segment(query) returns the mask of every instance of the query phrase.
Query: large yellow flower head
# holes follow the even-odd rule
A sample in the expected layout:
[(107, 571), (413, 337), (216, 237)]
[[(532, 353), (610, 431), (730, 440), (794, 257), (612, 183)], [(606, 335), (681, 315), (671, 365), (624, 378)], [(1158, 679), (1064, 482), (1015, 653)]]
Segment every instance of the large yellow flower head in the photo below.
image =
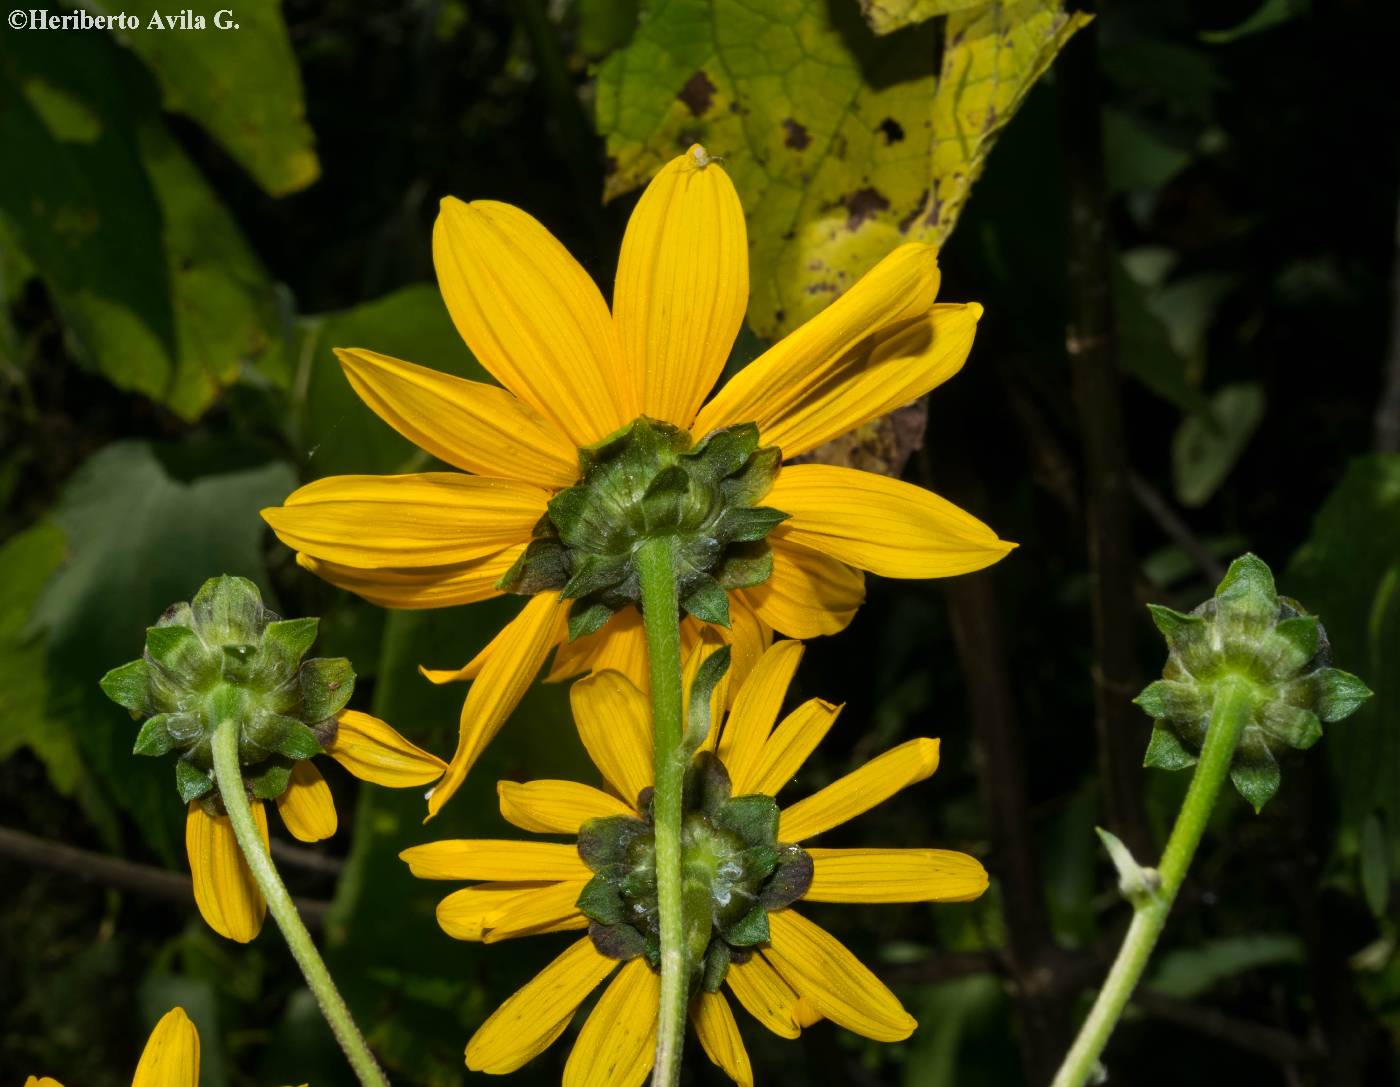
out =
[[(713, 729), (693, 760), (687, 788), (683, 858), (687, 944), (692, 982), (690, 1017), (706, 1054), (739, 1084), (752, 1084), (751, 1069), (724, 988), (762, 1025), (788, 1039), (823, 1017), (876, 1041), (906, 1039), (917, 1025), (886, 986), (835, 938), (792, 908), (801, 901), (864, 903), (972, 900), (988, 886), (984, 867), (967, 854), (933, 849), (817, 848), (808, 842), (932, 774), (938, 765), (938, 740), (911, 739), (801, 801), (780, 809), (774, 799), (834, 724), (840, 707), (814, 698), (777, 720), (803, 648), (800, 642), (776, 641), (740, 687), (723, 729)], [(647, 698), (629, 679), (611, 670), (577, 682), (571, 691), (576, 724), (608, 791), (569, 781), (500, 782), (501, 815), (530, 832), (577, 835), (577, 843), (449, 840), (410, 848), (401, 855), (420, 878), (483, 881), (448, 895), (437, 908), (439, 922), (452, 937), (486, 942), (570, 930), (588, 930), (490, 1017), (466, 1046), (466, 1063), (474, 1070), (500, 1074), (518, 1069), (560, 1037), (591, 992), (612, 976), (569, 1056), (564, 1083), (636, 1087), (652, 1067), (657, 1027), (655, 859), (651, 839), (652, 730)]]
[(777, 631), (799, 639), (844, 629), (864, 599), (863, 570), (898, 579), (948, 576), (987, 567), (1011, 549), (987, 525), (925, 490), (875, 474), (822, 464), (782, 464), (921, 396), (956, 372), (968, 356), (981, 306), (935, 303), (940, 276), (933, 247), (911, 243), (895, 250), (822, 313), (762, 354), (709, 399), (742, 323), (748, 299), (748, 246), (741, 202), (723, 169), (698, 144), (663, 168), (644, 191), (625, 232), (611, 309), (588, 274), (541, 224), (518, 208), (497, 202), (444, 199), (432, 243), (444, 300), (464, 341), (502, 387), (466, 381), (359, 348), (337, 352), (353, 388), (388, 425), (461, 472), (332, 477), (305, 486), (263, 515), (305, 568), (384, 607), (421, 608), (464, 604), (512, 591), (531, 596), (522, 611), (480, 655), (461, 669), (426, 673), (435, 681), (474, 679), (462, 710), (459, 749), (429, 800), (430, 816), (452, 795), (556, 646), (553, 679), (611, 667), (646, 687), (645, 649), (628, 549), (646, 535), (663, 532), (682, 538), (684, 641), (719, 638), (733, 645), (735, 674), (742, 677)]

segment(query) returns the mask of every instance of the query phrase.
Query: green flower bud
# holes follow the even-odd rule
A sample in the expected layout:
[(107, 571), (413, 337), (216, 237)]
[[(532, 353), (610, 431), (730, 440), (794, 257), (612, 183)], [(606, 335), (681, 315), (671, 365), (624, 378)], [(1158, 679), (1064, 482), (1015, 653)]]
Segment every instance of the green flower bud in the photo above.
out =
[(353, 692), (354, 674), (346, 659), (303, 659), (317, 636), (318, 619), (280, 620), (265, 608), (257, 586), (243, 578), (223, 576), (207, 580), (191, 602), (173, 604), (148, 631), (143, 657), (114, 669), (101, 679), (102, 691), (143, 723), (135, 741), (134, 754), (152, 756), (176, 754), (176, 788), (183, 801), (216, 799), (210, 742), (215, 728), (226, 719), (238, 721), (240, 761), (249, 790), (259, 799), (273, 800), (286, 790), (294, 762), (318, 755), (335, 732), (335, 719)]
[(632, 558), (638, 543), (656, 536), (674, 536), (679, 543), (679, 595), (684, 611), (706, 622), (729, 626), (728, 591), (761, 583), (771, 574), (772, 558), (765, 536), (788, 515), (757, 504), (772, 486), (782, 459), (777, 447), (759, 447), (757, 426), (746, 423), (717, 430), (692, 446), (691, 435), (669, 424), (642, 418), (601, 442), (580, 450), (581, 482), (555, 495), (523, 555), (498, 583), (498, 588), (521, 595), (556, 589), (573, 601), (569, 621), (571, 639), (597, 631), (615, 611), (640, 601), (640, 579)]
[(1343, 720), (1371, 695), (1359, 678), (1330, 666), (1330, 647), (1322, 624), (1296, 601), (1278, 595), (1269, 566), (1248, 553), (1233, 562), (1213, 597), (1187, 615), (1159, 605), (1149, 605), (1155, 623), (1168, 642), (1169, 654), (1161, 679), (1150, 684), (1134, 701), (1156, 721), (1144, 765), (1175, 771), (1193, 765), (1205, 739), (1219, 683), (1227, 679), (1245, 681), (1253, 696), (1251, 716), (1236, 750), (1230, 776), (1238, 791), (1259, 811), (1281, 782), (1277, 758), (1288, 748), (1308, 749), (1322, 737), (1322, 724)]
[[(798, 846), (778, 843), (779, 810), (774, 798), (762, 794), (731, 797), (731, 780), (721, 761), (706, 752), (693, 760), (683, 785), (682, 870), (683, 914), (692, 988), (718, 991), (731, 961), (744, 961), (751, 947), (769, 940), (768, 912), (788, 906), (805, 894), (812, 882), (813, 866), (809, 855)], [(576, 905), (591, 920), (590, 935), (600, 953), (623, 961), (644, 954), (653, 967), (659, 963), (659, 921), (649, 789), (637, 800), (643, 819), (619, 816), (591, 820), (582, 827), (577, 844), (581, 858), (595, 874), (581, 894)]]

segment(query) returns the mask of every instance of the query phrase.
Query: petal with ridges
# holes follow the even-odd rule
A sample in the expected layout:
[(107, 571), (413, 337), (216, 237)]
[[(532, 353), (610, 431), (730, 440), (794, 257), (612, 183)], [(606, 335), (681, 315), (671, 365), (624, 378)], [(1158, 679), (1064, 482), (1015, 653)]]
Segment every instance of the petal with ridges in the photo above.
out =
[(753, 792), (776, 796), (791, 780), (834, 723), (843, 707), (815, 698), (800, 705), (777, 726), (767, 740), (756, 763), (741, 785), (736, 781), (736, 792)]
[(335, 353), (354, 391), (379, 417), (415, 445), (451, 465), (476, 474), (522, 480), (552, 489), (570, 486), (578, 477), (577, 454), (554, 425), (503, 388), (471, 381), (363, 349), (336, 349)]
[(198, 1087), (200, 1062), (200, 1042), (197, 1030), (182, 1008), (175, 1007), (165, 1014), (157, 1024), (149, 1037), (132, 1080), (132, 1087)]
[(819, 926), (789, 909), (769, 914), (771, 941), (764, 954), (789, 984), (819, 1012), (837, 1024), (876, 1041), (894, 1042), (910, 1037), (917, 1024), (891, 992), (846, 947)]
[(428, 817), (435, 815), (460, 786), (473, 764), (513, 711), (540, 670), (549, 652), (559, 640), (567, 609), (556, 593), (546, 592), (530, 598), (521, 613), (504, 628), (492, 644), (496, 649), (481, 669), (466, 697), (460, 719), (459, 743), (446, 773), (428, 796)]
[(650, 707), (644, 694), (625, 677), (616, 672), (606, 671), (596, 673), (574, 684), (569, 691), (576, 726), (587, 753), (607, 781), (627, 803), (635, 802), (639, 791), (653, 784), (653, 744), (650, 720)]
[(509, 1073), (521, 1067), (547, 1048), (567, 1026), (577, 1008), (616, 966), (616, 962), (603, 956), (594, 948), (591, 939), (586, 937), (573, 944), (498, 1008), (475, 1033), (466, 1046), (466, 1064), (471, 1070), (493, 1074)]
[(620, 672), (645, 692), (649, 686), (645, 636), (640, 614), (636, 607), (627, 607), (609, 619), (602, 629), (594, 633), (560, 645), (548, 677), (548, 682), (556, 682), (579, 675), (607, 670)]
[(999, 539), (988, 526), (935, 494), (905, 482), (851, 468), (816, 464), (785, 465), (764, 502), (791, 515), (783, 525), (783, 541), (811, 548), (854, 566), (891, 578), (928, 578), (950, 576), (981, 569), (1002, 559), (1016, 545)]
[[(772, 629), (761, 620), (747, 602), (743, 592), (730, 594), (730, 609), (731, 623), (728, 629), (702, 624), (689, 617), (682, 621), (682, 637), (688, 639), (693, 624), (698, 639), (700, 631), (714, 632), (722, 642), (731, 646), (730, 668), (724, 679), (726, 706), (732, 706), (742, 685), (772, 644)], [(712, 727), (711, 736), (716, 737), (716, 729)]]
[[(195, 900), (204, 919), (214, 931), (227, 938), (243, 943), (251, 941), (259, 932), (266, 912), (266, 905), (238, 846), (231, 823), (226, 816), (211, 817), (197, 800), (187, 806), (186, 845), (191, 871)], [(262, 803), (255, 801), (250, 806), (265, 844), (267, 840), (266, 816)]]
[(980, 896), (988, 887), (988, 876), (981, 863), (967, 854), (948, 850), (859, 848), (837, 849), (809, 847), (807, 851), (814, 864), (813, 882), (803, 898), (812, 901), (855, 903), (887, 903), (929, 901), (950, 902), (970, 901)]
[(703, 1049), (712, 1062), (741, 1087), (752, 1087), (753, 1079), (751, 1064), (736, 1022), (727, 1000), (722, 993), (702, 992), (691, 1004), (690, 1015)]
[(319, 560), (303, 552), (297, 554), (298, 565), (331, 584), (360, 596), (369, 602), (385, 608), (424, 609), (448, 607), (477, 602), (503, 595), (496, 586), (500, 579), (514, 564), (527, 545), (522, 542), (512, 547), (462, 563), (445, 566), (365, 569)]
[(636, 393), (640, 414), (687, 428), (723, 369), (743, 319), (748, 304), (748, 251), (743, 209), (729, 176), (697, 145), (664, 166), (647, 185), (628, 222), (619, 259), (613, 306), (624, 358)]
[(756, 1020), (770, 1031), (784, 1038), (798, 1038), (801, 1028), (793, 1013), (799, 996), (757, 951), (747, 962), (732, 962), (726, 975), (726, 982), (737, 999)]
[(797, 843), (847, 821), (869, 810), (904, 788), (927, 778), (937, 769), (939, 758), (939, 741), (935, 739), (917, 738), (895, 747), (782, 812), (779, 831), (780, 841)]
[(328, 754), (359, 779), (392, 788), (412, 787), (430, 784), (444, 773), (447, 765), (443, 760), (413, 744), (384, 721), (359, 711), (344, 710), (337, 716), (337, 729), (326, 750)]
[(759, 661), (738, 691), (731, 711), (721, 732), (716, 752), (728, 771), (738, 795), (745, 790), (738, 784), (748, 779), (777, 718), (789, 686), (802, 657), (804, 647), (800, 641), (776, 641)]
[(491, 943), (513, 937), (584, 928), (589, 922), (577, 909), (576, 902), (587, 881), (576, 880), (563, 882), (503, 882), (482, 884), (457, 891), (441, 900), (436, 911), (437, 920), (445, 932), (456, 939)]
[(583, 823), (595, 818), (636, 814), (631, 807), (613, 796), (581, 783), (563, 780), (536, 780), (525, 784), (499, 780), (497, 787), (501, 814), (507, 821), (524, 830), (536, 833), (576, 835)]
[(693, 431), (699, 435), (730, 424), (757, 422), (765, 444), (777, 444), (788, 458), (802, 451), (793, 442), (812, 431), (811, 416), (822, 413), (827, 399), (853, 378), (859, 378), (867, 360), (860, 347), (875, 333), (925, 315), (933, 304), (939, 284), (936, 249), (928, 245), (906, 244), (895, 249), (826, 309), (767, 350), (735, 376), (701, 409)]
[(657, 1013), (659, 997), (659, 977), (647, 964), (642, 956), (624, 964), (590, 1014), (568, 1058), (563, 1077), (563, 1087), (638, 1087), (652, 1068), (657, 1032)]
[(414, 876), (423, 879), (510, 881), (587, 881), (593, 874), (582, 861), (575, 846), (570, 844), (528, 841), (483, 839), (455, 839), (426, 843), (408, 848), (399, 854)]
[(592, 443), (629, 423), (636, 414), (611, 315), (594, 281), (540, 222), (513, 206), (492, 201), (462, 202), (450, 197), (443, 200), (433, 236), (434, 263), (445, 302), (458, 331), (484, 367), (510, 391), (558, 426), (574, 448)]
[(815, 550), (789, 542), (780, 525), (769, 536), (773, 557), (773, 571), (769, 578), (759, 585), (742, 590), (737, 594), (765, 624), (791, 638), (806, 639), (840, 632), (851, 622), (865, 598), (864, 576), (861, 571)]
[(533, 528), (546, 511), (549, 492), (533, 484), (512, 480), (442, 472), (386, 476), (332, 476), (303, 486), (289, 496), (283, 506), (264, 509), (261, 514), (284, 544), (321, 560), (364, 569), (445, 566), (481, 558), (530, 540)]
[(336, 810), (330, 790), (317, 768), (307, 759), (293, 764), (288, 788), (276, 800), (278, 810), (289, 832), (303, 842), (316, 842), (334, 836), (338, 825)]

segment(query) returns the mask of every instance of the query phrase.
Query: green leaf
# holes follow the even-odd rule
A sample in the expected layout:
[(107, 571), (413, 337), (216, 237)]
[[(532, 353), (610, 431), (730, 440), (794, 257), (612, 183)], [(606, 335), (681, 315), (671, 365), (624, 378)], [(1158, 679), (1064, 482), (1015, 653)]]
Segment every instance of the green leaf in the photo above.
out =
[(1218, 490), (1238, 461), (1263, 418), (1264, 410), (1263, 387), (1257, 383), (1241, 383), (1224, 387), (1211, 398), (1208, 408), (1185, 417), (1177, 430), (1172, 443), (1173, 482), (1178, 499), (1188, 507), (1202, 506)]
[(1362, 824), (1359, 848), (1359, 875), (1364, 897), (1372, 913), (1378, 920), (1386, 917), (1390, 894), (1390, 853), (1382, 817), (1378, 812), (1371, 812)]
[[(902, 241), (944, 242), (1000, 130), (1066, 41), (1088, 18), (1066, 14), (1056, 0), (987, 3), (949, 16), (944, 27), (924, 26), (882, 39), (873, 34), (854, 3), (796, 0), (774, 8), (736, 0), (652, 0), (629, 44), (607, 59), (598, 72), (596, 113), (612, 167), (604, 193), (609, 199), (645, 183), (663, 164), (697, 140), (722, 159), (743, 201), (751, 244), (751, 325), (760, 336), (773, 337), (806, 321)], [(942, 38), (942, 70), (934, 78)]]
[(986, 4), (989, 0), (860, 0), (861, 11), (876, 34), (887, 34), (904, 27), (955, 11), (973, 8)]
[(309, 186), (320, 175), (311, 130), (307, 124), (300, 78), (283, 19), (279, 0), (246, 0), (224, 15), (237, 27), (215, 27), (215, 4), (202, 6), (196, 14), (205, 20), (205, 29), (184, 29), (175, 21), (181, 9), (162, 9), (159, 4), (97, 2), (92, 5), (97, 12), (134, 14), (144, 29), (124, 35), (125, 44), (150, 67), (160, 84), (165, 109), (197, 120), (271, 195), (283, 195)]
[(1297, 936), (1290, 933), (1260, 933), (1249, 935), (1224, 937), (1208, 941), (1202, 945), (1167, 953), (1146, 984), (1149, 989), (1183, 1000), (1194, 1000), (1203, 996), (1220, 983), (1249, 971), (1272, 966), (1296, 965), (1303, 961), (1303, 947)]

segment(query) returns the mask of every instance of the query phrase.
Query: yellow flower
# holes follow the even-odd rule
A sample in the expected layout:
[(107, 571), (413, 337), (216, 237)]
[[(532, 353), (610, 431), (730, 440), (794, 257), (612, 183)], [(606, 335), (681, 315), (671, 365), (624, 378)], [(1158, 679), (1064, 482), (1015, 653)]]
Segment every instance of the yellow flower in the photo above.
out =
[[(267, 907), (240, 850), (231, 824), (226, 815), (211, 813), (200, 799), (188, 804), (186, 843), (196, 903), (207, 924), (221, 935), (239, 942), (250, 942), (260, 931)], [(435, 781), (446, 769), (443, 760), (415, 746), (385, 722), (359, 711), (345, 710), (338, 715), (335, 735), (325, 747), (325, 752), (360, 779), (388, 787), (422, 786)], [(333, 836), (339, 823), (329, 787), (309, 759), (294, 763), (290, 786), (274, 801), (288, 831), (301, 841), (314, 842)], [(268, 834), (264, 802), (254, 799), (250, 806), (266, 846)]]
[[(876, 1041), (901, 1041), (917, 1026), (895, 996), (833, 936), (789, 907), (796, 900), (861, 903), (972, 900), (988, 886), (985, 870), (973, 857), (940, 849), (814, 848), (807, 842), (932, 774), (938, 763), (938, 740), (911, 739), (781, 812), (771, 798), (787, 784), (833, 724), (841, 707), (813, 698), (778, 722), (779, 710), (803, 650), (800, 642), (780, 640), (766, 652), (738, 691), (723, 731), (715, 728), (692, 764), (683, 861), (694, 995), (689, 1013), (705, 1053), (738, 1084), (752, 1083), (749, 1061), (720, 982), (760, 1024), (788, 1039), (823, 1017)], [(652, 1067), (659, 980), (654, 965), (654, 857), (647, 852), (652, 745), (648, 699), (624, 675), (605, 670), (578, 682), (570, 692), (581, 738), (609, 787), (607, 792), (571, 781), (500, 782), (501, 813), (512, 824), (536, 833), (578, 835), (578, 845), (521, 841), (440, 841), (410, 848), (401, 855), (419, 878), (482, 881), (442, 899), (436, 914), (443, 929), (458, 939), (486, 941), (588, 928), (588, 932), (492, 1014), (465, 1049), (468, 1068), (493, 1074), (517, 1070), (560, 1036), (588, 995), (612, 975), (612, 980), (585, 1024), (566, 1065), (564, 1084), (636, 1085)]]
[[(153, 1030), (144, 1049), (132, 1081), (132, 1087), (199, 1087), (200, 1042), (197, 1030), (182, 1008), (177, 1006), (164, 1015)], [(63, 1087), (60, 1083), (52, 1078), (29, 1076), (24, 1087)]]
[[(710, 398), (743, 320), (748, 298), (748, 246), (741, 204), (724, 171), (697, 145), (663, 168), (644, 191), (623, 239), (611, 311), (591, 277), (540, 223), (512, 205), (444, 199), (432, 239), (436, 271), (447, 307), (467, 346), (504, 388), (459, 379), (357, 347), (337, 352), (347, 378), (366, 404), (406, 438), (461, 472), (331, 477), (304, 486), (263, 516), (306, 569), (381, 606), (405, 608), (444, 607), (499, 596), (503, 578), (518, 583), (525, 546), (554, 531), (552, 499), (583, 481), (580, 454), (648, 419), (683, 445), (733, 427), (774, 456), (760, 491), (744, 498), (782, 521), (751, 529), (762, 563), (719, 579), (729, 599), (706, 598), (721, 627), (706, 630), (692, 616), (683, 624), (687, 649), (704, 636), (733, 644), (735, 676), (742, 676), (777, 632), (803, 639), (844, 629), (864, 599), (863, 570), (894, 578), (936, 578), (981, 569), (1013, 547), (969, 514), (927, 491), (883, 476), (819, 463), (778, 466), (925, 394), (961, 369), (982, 310), (978, 304), (935, 304), (940, 275), (932, 246), (901, 245), (811, 321), (767, 350)], [(475, 679), (462, 710), (459, 747), (429, 802), (430, 816), (452, 795), (555, 647), (560, 646), (550, 679), (615, 668), (646, 687), (644, 639), (635, 608), (620, 598), (592, 615), (595, 625), (621, 609), (601, 630), (566, 643), (568, 603), (557, 588), (537, 590), (519, 614), (476, 658), (460, 669), (424, 673), (435, 682)], [(712, 569), (695, 572), (707, 586)]]

